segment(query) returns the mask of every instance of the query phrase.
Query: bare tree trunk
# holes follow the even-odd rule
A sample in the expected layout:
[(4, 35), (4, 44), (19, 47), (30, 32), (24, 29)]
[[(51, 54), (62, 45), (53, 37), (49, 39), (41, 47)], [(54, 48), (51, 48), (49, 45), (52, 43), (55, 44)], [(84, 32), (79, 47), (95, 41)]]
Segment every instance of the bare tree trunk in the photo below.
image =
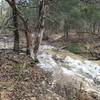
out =
[(48, 40), (49, 39), (48, 35), (48, 31), (45, 31), (43, 35), (43, 40)]
[(19, 16), (24, 23), (25, 28), (26, 28), (25, 32), (27, 43), (27, 53), (30, 53), (30, 56), (35, 60), (37, 60), (37, 53), (40, 45), (42, 41), (44, 30), (44, 23), (45, 13), (44, 15), (45, 11), (44, 7), (45, 9), (45, 3), (43, 2), (47, 0), (39, 0), (38, 9), (38, 23), (36, 29), (36, 34), (35, 32), (34, 37), (32, 37), (32, 33), (31, 35), (27, 30), (28, 27), (27, 27), (26, 23), (23, 18), (20, 14), (20, 11), (19, 13), (16, 7), (15, 0), (9, 1), (11, 0), (6, 0), (12, 8), (13, 12), (13, 21), (15, 29), (14, 31), (15, 35), (14, 33), (15, 37), (14, 46), (14, 50), (17, 51), (19, 50), (19, 40), (18, 27), (18, 23), (17, 16)]
[(26, 50), (27, 55), (28, 55), (32, 54), (30, 53), (30, 49), (32, 46), (32, 36), (31, 32), (29, 32), (28, 24), (26, 20), (25, 22), (25, 20), (21, 15), (19, 12), (18, 15), (22, 21), (24, 25), (25, 33), (26, 40), (27, 44), (27, 52)]
[(27, 52), (26, 50), (27, 55), (28, 55), (32, 54), (30, 53), (30, 49), (32, 45), (32, 36), (31, 32), (29, 32), (28, 24), (27, 23), (24, 19), (25, 18), (21, 18), (23, 22), (25, 30), (25, 34), (27, 45)]
[(15, 2), (15, 0), (9, 1), (11, 0), (6, 0), (11, 7), (13, 12), (13, 23), (15, 28), (14, 33), (15, 33), (14, 36), (15, 36), (14, 43), (14, 49), (15, 51), (19, 51), (19, 39), (18, 26), (18, 21), (17, 17), (19, 17), (22, 21), (24, 25), (25, 30), (25, 34), (27, 43), (27, 54), (30, 54), (30, 49), (32, 44), (31, 40), (32, 42), (32, 36), (29, 32), (27, 21), (25, 21), (25, 20), (21, 13), (17, 10)]
[(94, 22), (92, 26), (92, 31), (93, 29), (92, 33), (95, 34), (96, 28), (96, 22)]
[(68, 19), (64, 19), (64, 35), (68, 40), (69, 34), (70, 26), (67, 20)]
[(16, 7), (15, 0), (12, 0), (13, 10), (12, 8), (13, 18), (14, 32), (14, 50), (15, 52), (19, 52), (19, 38), (18, 25), (18, 17), (17, 19), (18, 15), (17, 17), (17, 11)]
[(36, 32), (34, 37), (33, 50), (34, 55), (34, 59), (37, 60), (37, 54), (38, 50), (43, 38), (44, 28), (44, 0), (39, 0), (38, 11), (38, 23), (36, 28)]

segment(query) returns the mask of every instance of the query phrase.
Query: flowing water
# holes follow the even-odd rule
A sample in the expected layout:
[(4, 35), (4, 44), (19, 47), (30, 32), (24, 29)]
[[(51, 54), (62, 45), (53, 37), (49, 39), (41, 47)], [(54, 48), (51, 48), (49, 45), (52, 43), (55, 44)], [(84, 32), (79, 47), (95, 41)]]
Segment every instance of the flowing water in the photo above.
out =
[[(89, 92), (92, 91), (96, 92), (99, 96), (100, 94), (99, 95), (100, 91), (100, 65), (97, 64), (92, 61), (87, 60), (79, 56), (72, 54), (71, 53), (67, 51), (59, 50), (58, 48), (48, 45), (41, 45), (39, 49), (38, 55), (38, 59), (39, 61), (38, 66), (44, 69), (45, 70), (53, 73), (52, 75), (54, 79), (54, 82), (58, 82), (62, 84), (67, 84), (67, 82), (73, 83), (73, 84), (78, 86), (79, 87), (78, 83), (79, 84), (83, 83), (82, 87), (84, 90)], [(12, 41), (6, 42), (6, 37), (5, 39), (4, 37), (5, 41), (0, 41), (0, 49), (11, 49), (13, 47), (13, 43)]]
[(65, 51), (61, 51), (57, 50), (58, 49), (49, 45), (42, 45), (40, 48), (40, 50), (38, 55), (38, 59), (40, 63), (37, 65), (39, 66), (45, 70), (53, 73), (54, 80), (57, 82), (61, 82), (61, 84), (65, 84), (70, 81), (70, 83), (71, 81), (74, 85), (76, 80), (77, 84), (81, 84), (82, 82), (84, 90), (90, 92), (90, 91), (94, 91), (98, 93), (100, 92), (100, 87), (99, 89), (100, 81), (100, 65), (97, 64), (93, 62), (82, 58), (76, 55), (69, 53)]

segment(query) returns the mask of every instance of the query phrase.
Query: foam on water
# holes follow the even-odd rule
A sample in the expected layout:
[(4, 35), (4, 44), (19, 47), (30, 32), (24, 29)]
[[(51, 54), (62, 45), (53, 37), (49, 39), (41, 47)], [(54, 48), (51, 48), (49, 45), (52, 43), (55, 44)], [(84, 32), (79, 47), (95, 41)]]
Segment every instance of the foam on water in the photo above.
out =
[[(46, 70), (52, 71), (57, 67), (62, 67), (64, 74), (65, 73), (69, 73), (67, 74), (72, 73), (70, 74), (74, 73), (81, 76), (92, 79), (94, 80), (94, 79), (98, 81), (99, 83), (100, 79), (100, 67), (99, 65), (92, 62), (88, 60), (85, 60), (81, 61), (80, 59), (76, 59), (70, 56), (65, 56), (67, 57), (63, 60), (63, 64), (67, 65), (66, 66), (66, 68), (63, 67), (64, 66), (59, 66), (57, 63), (57, 61), (53, 59), (52, 55), (51, 55), (46, 52), (45, 51), (45, 50), (50, 49), (50, 50), (55, 49), (55, 47), (48, 45), (42, 45), (44, 46), (40, 46), (42, 53), (38, 55), (38, 59), (40, 62), (41, 67), (45, 69)], [(67, 66), (71, 67), (69, 68), (71, 69), (67, 69)]]
[(83, 61), (81, 61), (77, 59), (72, 58), (69, 56), (67, 56), (64, 61), (65, 64), (71, 67), (71, 70), (78, 73), (81, 71), (83, 72), (81, 73), (80, 74), (84, 73), (82, 74), (88, 74), (86, 75), (91, 76), (90, 79), (92, 77), (93, 80), (94, 78), (98, 80), (99, 82), (100, 80), (99, 81), (100, 77), (100, 66), (99, 65), (87, 60)]
[(100, 89), (98, 90), (97, 86), (96, 88), (95, 86), (99, 85), (100, 81), (100, 67), (99, 65), (92, 62), (91, 61), (82, 59), (82, 62), (81, 60), (77, 58), (78, 59), (71, 57), (73, 56), (66, 56), (65, 59), (64, 59), (60, 62), (59, 58), (55, 59), (54, 59), (53, 55), (45, 51), (48, 49), (52, 50), (56, 49), (55, 48), (51, 46), (46, 47), (46, 45), (42, 47), (42, 45), (40, 50), (43, 52), (39, 53), (38, 57), (39, 63), (40, 61), (39, 66), (42, 68), (47, 71), (52, 72), (53, 72), (53, 76), (56, 77), (57, 80), (63, 78), (60, 76), (64, 76), (68, 77), (70, 76), (75, 78), (80, 81), (82, 81), (84, 78), (85, 82), (84, 84), (86, 84), (85, 87), (87, 91), (87, 89), (89, 90), (93, 89), (96, 90), (92, 87), (94, 86), (97, 90), (98, 92)]

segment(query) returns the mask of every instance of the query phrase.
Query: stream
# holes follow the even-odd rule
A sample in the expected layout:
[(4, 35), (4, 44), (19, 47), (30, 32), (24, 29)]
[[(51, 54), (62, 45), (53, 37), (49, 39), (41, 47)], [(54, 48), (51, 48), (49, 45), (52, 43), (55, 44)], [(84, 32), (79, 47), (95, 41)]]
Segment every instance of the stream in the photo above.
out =
[[(54, 84), (58, 82), (58, 83), (63, 84), (67, 84), (68, 82), (74, 85), (76, 86), (74, 87), (80, 88), (80, 84), (82, 84), (82, 89), (88, 92), (94, 92), (98, 94), (99, 96), (100, 94), (100, 65), (98, 64), (83, 58), (77, 55), (76, 55), (64, 50), (59, 50), (59, 48), (54, 47), (50, 45), (41, 45), (39, 49), (38, 55), (37, 57), (39, 61), (39, 63), (37, 65), (46, 71), (54, 73), (52, 75), (54, 80)], [(5, 39), (4, 37), (5, 41), (0, 40), (0, 49), (11, 49), (13, 47), (13, 43), (12, 41), (6, 42), (6, 37)]]
[(97, 64), (92, 61), (87, 60), (74, 54), (72, 54), (68, 52), (63, 50), (59, 50), (56, 48), (52, 46), (48, 45), (41, 45), (40, 49), (39, 50), (38, 59), (40, 63), (37, 65), (47, 71), (54, 73), (52, 75), (53, 77), (55, 82), (58, 82), (62, 84), (67, 84), (67, 82), (69, 82), (75, 85), (77, 86), (75, 87), (79, 87), (79, 86), (82, 82), (82, 87), (85, 91), (90, 92), (94, 92), (98, 93), (99, 96), (100, 94), (99, 95), (100, 91), (100, 65)]

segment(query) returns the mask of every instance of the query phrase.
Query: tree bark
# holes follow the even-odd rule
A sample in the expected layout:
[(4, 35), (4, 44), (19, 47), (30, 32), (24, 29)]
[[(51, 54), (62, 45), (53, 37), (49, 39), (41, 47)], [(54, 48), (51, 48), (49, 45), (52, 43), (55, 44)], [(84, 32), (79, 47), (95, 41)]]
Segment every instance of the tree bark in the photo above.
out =
[(15, 52), (19, 52), (19, 38), (18, 25), (18, 17), (17, 19), (18, 15), (17, 17), (17, 11), (16, 7), (15, 0), (12, 0), (12, 4), (13, 6), (12, 11), (13, 15), (13, 19), (14, 31), (13, 30), (14, 34), (14, 50)]
[(39, 0), (38, 9), (38, 23), (36, 29), (36, 31), (34, 35), (33, 49), (34, 57), (34, 59), (37, 60), (37, 55), (39, 48), (39, 47), (41, 43), (43, 38), (44, 28), (44, 0)]
[(70, 27), (68, 22), (66, 18), (64, 21), (64, 35), (68, 40), (69, 34)]
[(18, 26), (18, 21), (17, 17), (19, 17), (22, 21), (24, 25), (25, 30), (25, 34), (27, 43), (27, 54), (29, 55), (30, 54), (30, 50), (32, 38), (31, 34), (29, 32), (27, 21), (25, 21), (25, 20), (21, 13), (17, 10), (15, 2), (15, 0), (9, 1), (11, 0), (6, 0), (11, 7), (12, 8), (13, 16), (13, 22), (15, 30), (14, 31), (15, 35), (14, 33), (14, 51), (19, 51), (19, 39)]
[(43, 35), (43, 40), (48, 40), (49, 39), (48, 35), (48, 31), (45, 31)]
[(29, 33), (28, 23), (27, 22), (20, 13), (20, 12), (17, 11), (19, 17), (22, 21), (24, 25), (25, 33), (26, 40), (27, 46), (27, 52), (26, 50), (27, 55), (28, 55), (32, 54), (30, 53), (30, 49), (32, 46), (32, 35), (30, 31)]

